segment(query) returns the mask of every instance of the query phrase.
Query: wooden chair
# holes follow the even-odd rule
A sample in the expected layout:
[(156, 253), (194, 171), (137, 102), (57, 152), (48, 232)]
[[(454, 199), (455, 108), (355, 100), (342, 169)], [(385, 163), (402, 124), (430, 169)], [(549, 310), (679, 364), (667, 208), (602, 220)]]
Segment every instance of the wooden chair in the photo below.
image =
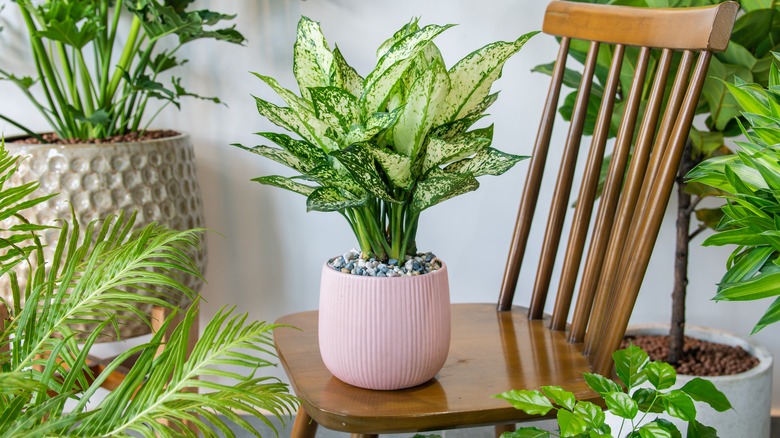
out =
[[(642, 282), (662, 220), (713, 51), (725, 51), (738, 6), (734, 1), (710, 7), (678, 9), (651, 9), (552, 1), (546, 10), (543, 32), (562, 37), (522, 198), (498, 304), (452, 304), (452, 341), (448, 360), (436, 378), (422, 386), (396, 391), (374, 391), (355, 388), (336, 379), (324, 367), (317, 347), (317, 311), (290, 314), (276, 321), (303, 329), (278, 329), (274, 340), (281, 361), (301, 402), (291, 437), (314, 437), (319, 426), (352, 433), (352, 437), (375, 437), (379, 434), (496, 425), (497, 434), (531, 417), (490, 396), (511, 389), (535, 389), (543, 385), (560, 385), (581, 399), (595, 401), (581, 374), (589, 370), (610, 376), (612, 369), (611, 353), (618, 348)], [(571, 40), (587, 40), (590, 44), (558, 175), (551, 179), (556, 181), (530, 308), (511, 305), (537, 202)], [(546, 316), (543, 311), (567, 212), (586, 112), (599, 46), (612, 43), (614, 54), (578, 193), (552, 316)], [(635, 63), (636, 72), (630, 89), (621, 90), (626, 102), (607, 177), (595, 217), (591, 220), (622, 61), (627, 46), (641, 46)], [(643, 115), (637, 124), (642, 90), (651, 90)], [(660, 58), (652, 71), (648, 66), (651, 49), (660, 49)], [(578, 278), (580, 286), (570, 326), (567, 322)], [(674, 53), (681, 52), (677, 73), (669, 73)], [(591, 236), (586, 258), (582, 261), (587, 237)]]

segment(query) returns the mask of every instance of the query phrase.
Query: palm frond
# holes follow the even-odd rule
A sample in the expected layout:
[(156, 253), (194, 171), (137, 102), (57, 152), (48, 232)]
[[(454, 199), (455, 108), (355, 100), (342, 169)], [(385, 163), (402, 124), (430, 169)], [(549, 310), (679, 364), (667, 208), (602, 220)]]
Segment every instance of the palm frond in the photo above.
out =
[[(179, 420), (184, 419), (194, 422), (205, 436), (216, 436), (209, 425), (202, 418), (228, 436), (232, 436), (224, 421), (229, 420), (250, 431), (256, 433), (253, 427), (234, 412), (238, 411), (255, 416), (274, 428), (265, 416), (268, 412), (281, 419), (292, 415), (297, 405), (297, 399), (288, 394), (288, 386), (273, 378), (255, 376), (257, 369), (273, 365), (266, 357), (273, 357), (270, 334), (277, 326), (261, 322), (247, 322), (247, 315), (233, 315), (233, 309), (221, 309), (209, 323), (187, 359), (189, 329), (197, 315), (197, 306), (193, 305), (173, 332), (161, 354), (156, 357), (152, 353), (162, 340), (161, 331), (144, 348), (144, 352), (123, 383), (97, 406), (99, 413), (85, 420), (74, 432), (79, 435), (121, 435), (133, 432), (140, 434), (152, 433), (161, 436), (180, 436), (190, 434)], [(202, 378), (216, 376), (232, 380), (231, 384), (219, 383)], [(220, 366), (230, 366), (242, 369), (242, 373), (223, 370)], [(199, 388), (210, 392), (198, 393), (185, 391)], [(166, 321), (166, 326), (176, 315), (172, 315)], [(172, 427), (159, 421), (167, 420)]]
[[(293, 413), (297, 403), (285, 384), (273, 378), (255, 376), (258, 369), (273, 365), (270, 333), (276, 326), (260, 322), (247, 322), (247, 315), (236, 316), (224, 309), (208, 324), (202, 337), (191, 347), (188, 335), (198, 314), (198, 304), (193, 304), (179, 321), (171, 297), (186, 296), (197, 302), (196, 294), (180, 281), (185, 276), (200, 276), (192, 257), (199, 245), (203, 230), (174, 231), (158, 224), (135, 228), (135, 214), (114, 216), (82, 227), (75, 218), (62, 222), (52, 258), (46, 260), (38, 231), (48, 228), (26, 222), (22, 210), (45, 201), (50, 197), (31, 198), (37, 184), (8, 188), (4, 186), (18, 167), (18, 158), (9, 156), (0, 140), (0, 219), (15, 217), (18, 224), (0, 230), (0, 275), (8, 276), (13, 302), (0, 301), (10, 314), (0, 327), (0, 437), (139, 435), (152, 436), (196, 436), (183, 423), (190, 420), (206, 436), (216, 436), (212, 428), (232, 437), (226, 422), (231, 421), (259, 436), (258, 432), (235, 412), (240, 410), (273, 425), (264, 416), (268, 412), (282, 419)], [(138, 318), (151, 325), (150, 317), (136, 308), (140, 304), (165, 307), (173, 311), (149, 342), (130, 348), (110, 363), (100, 376), (92, 376), (86, 360), (89, 352), (106, 327), (118, 328), (127, 318)], [(105, 378), (130, 356), (141, 355), (121, 385), (95, 407), (87, 406)], [(96, 328), (81, 340), (76, 325), (91, 322)], [(29, 263), (27, 275), (18, 282), (14, 268), (20, 263)], [(232, 378), (232, 385), (201, 380), (200, 377)], [(222, 370), (222, 365), (240, 368), (242, 372)], [(67, 400), (74, 400), (77, 406), (66, 409)], [(158, 422), (159, 418), (167, 421), (171, 428)]]

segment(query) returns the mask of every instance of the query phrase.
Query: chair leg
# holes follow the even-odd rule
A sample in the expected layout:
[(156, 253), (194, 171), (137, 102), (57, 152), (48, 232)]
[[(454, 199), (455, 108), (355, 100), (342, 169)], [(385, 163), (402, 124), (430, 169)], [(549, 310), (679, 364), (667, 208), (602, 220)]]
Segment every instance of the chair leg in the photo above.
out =
[(516, 430), (516, 425), (514, 424), (505, 424), (501, 425), (496, 425), (495, 428), (495, 436), (496, 438), (500, 438), (503, 433), (506, 432), (512, 432)]
[(314, 438), (318, 429), (318, 425), (308, 414), (302, 406), (298, 409), (291, 434), (291, 438)]
[[(152, 327), (153, 333), (158, 332), (162, 324), (170, 314), (172, 310), (162, 307), (155, 306), (152, 310)], [(188, 334), (188, 338), (187, 357), (189, 357), (195, 344), (199, 337), (199, 318), (195, 318)], [(190, 430), (197, 434), (199, 431), (195, 423), (185, 420), (184, 423)], [(182, 321), (184, 310), (182, 309), (176, 316), (175, 326)], [(197, 393), (199, 389), (194, 387), (184, 388), (183, 392)], [(159, 420), (170, 427), (171, 423), (165, 420)], [(166, 342), (171, 333), (169, 331), (164, 338)], [(161, 353), (163, 347), (161, 345), (158, 349), (157, 354)], [(196, 302), (191, 305), (197, 305)]]

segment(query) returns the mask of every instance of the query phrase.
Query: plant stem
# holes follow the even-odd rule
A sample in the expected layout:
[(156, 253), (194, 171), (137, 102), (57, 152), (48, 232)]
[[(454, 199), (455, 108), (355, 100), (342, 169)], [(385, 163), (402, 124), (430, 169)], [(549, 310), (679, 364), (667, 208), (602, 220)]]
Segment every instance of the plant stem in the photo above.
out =
[(103, 98), (104, 99), (101, 106), (105, 108), (109, 107), (115, 93), (119, 85), (123, 72), (127, 71), (130, 64), (137, 49), (136, 44), (141, 26), (141, 22), (137, 15), (134, 14), (127, 41), (124, 47), (122, 54)]
[(684, 343), (685, 313), (685, 303), (687, 292), (687, 285), (688, 281), (687, 274), (689, 254), (689, 232), (692, 210), (690, 209), (691, 195), (685, 191), (684, 177), (696, 164), (692, 157), (692, 145), (689, 139), (684, 150), (678, 174), (676, 178), (678, 203), (677, 210), (675, 258), (674, 269), (674, 286), (672, 294), (672, 312), (668, 355), (667, 360), (670, 364), (677, 364), (682, 359)]

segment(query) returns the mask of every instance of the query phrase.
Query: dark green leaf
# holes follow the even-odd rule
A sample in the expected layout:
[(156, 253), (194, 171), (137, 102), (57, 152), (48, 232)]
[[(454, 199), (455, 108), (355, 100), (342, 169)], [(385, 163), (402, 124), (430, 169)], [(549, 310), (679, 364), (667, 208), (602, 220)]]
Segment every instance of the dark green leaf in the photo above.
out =
[(690, 396), (697, 401), (706, 403), (719, 412), (723, 412), (732, 408), (731, 404), (725, 395), (719, 390), (715, 386), (712, 381), (696, 377), (684, 385), (680, 390)]
[(494, 396), (507, 401), (517, 409), (530, 415), (545, 415), (554, 408), (552, 404), (540, 391), (532, 390), (512, 390)]
[(645, 369), (645, 372), (647, 376), (647, 380), (658, 390), (668, 389), (672, 387), (676, 381), (677, 377), (677, 373), (673, 367), (667, 363), (661, 362), (650, 362)]
[(348, 208), (356, 207), (364, 204), (368, 198), (356, 198), (334, 187), (321, 187), (312, 192), (307, 199), (307, 211), (339, 211)]
[(687, 434), (687, 438), (718, 438), (718, 435), (716, 429), (712, 427), (703, 425), (697, 421), (692, 421), (688, 423)]
[(605, 418), (605, 414), (602, 409), (602, 408), (590, 402), (584, 401), (578, 401), (573, 409), (573, 413), (575, 414), (585, 422), (587, 426), (596, 429), (601, 428), (604, 424)]
[(638, 385), (647, 380), (647, 377), (644, 371), (645, 366), (648, 364), (649, 360), (648, 354), (640, 348), (634, 345), (630, 345), (629, 347), (615, 352), (612, 354), (615, 363), (616, 373), (623, 383), (630, 389)]
[(542, 386), (541, 389), (542, 393), (550, 399), (553, 403), (563, 407), (570, 411), (574, 409), (576, 403), (576, 399), (573, 393), (564, 390), (560, 387), (556, 386)]
[(561, 409), (557, 413), (558, 426), (559, 426), (561, 437), (574, 437), (580, 435), (586, 431), (587, 427), (583, 419), (580, 418), (576, 415), (569, 411)]
[(584, 378), (589, 387), (602, 396), (612, 392), (621, 392), (622, 390), (619, 384), (612, 380), (598, 374), (590, 373), (583, 373)]
[(632, 398), (637, 402), (639, 410), (643, 412), (659, 413), (663, 412), (664, 408), (656, 390), (647, 388), (639, 388), (632, 394)]
[(607, 408), (609, 412), (619, 417), (632, 420), (634, 419), (638, 412), (638, 405), (629, 395), (622, 392), (612, 392), (605, 395), (604, 398)]
[(661, 394), (661, 397), (665, 408), (665, 412), (674, 417), (679, 418), (685, 421), (693, 421), (696, 417), (696, 410), (691, 396), (681, 390), (672, 390), (667, 393)]

